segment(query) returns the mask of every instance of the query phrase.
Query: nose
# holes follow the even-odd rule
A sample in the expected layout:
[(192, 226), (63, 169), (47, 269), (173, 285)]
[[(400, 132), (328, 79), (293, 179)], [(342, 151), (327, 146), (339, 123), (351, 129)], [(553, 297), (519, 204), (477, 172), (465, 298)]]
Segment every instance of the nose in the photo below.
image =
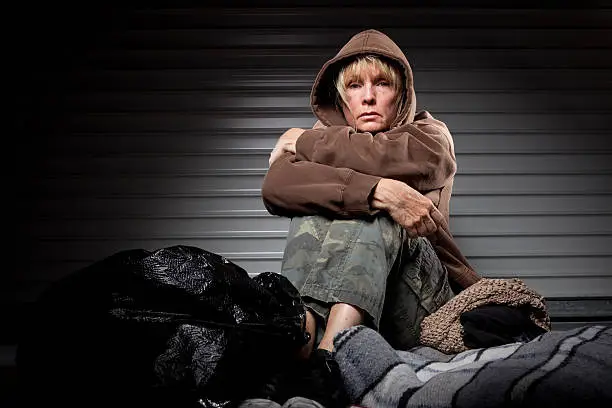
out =
[(374, 103), (375, 103), (376, 98), (375, 91), (375, 87), (370, 83), (366, 83), (363, 87), (363, 103), (370, 105)]

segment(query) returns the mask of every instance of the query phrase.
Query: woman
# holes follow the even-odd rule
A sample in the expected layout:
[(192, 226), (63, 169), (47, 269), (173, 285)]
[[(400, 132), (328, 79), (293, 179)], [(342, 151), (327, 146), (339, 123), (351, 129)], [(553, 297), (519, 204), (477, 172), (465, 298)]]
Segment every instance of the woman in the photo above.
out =
[(270, 214), (292, 217), (281, 271), (299, 290), (307, 307), (306, 329), (311, 336), (309, 343), (301, 350), (302, 357), (308, 357), (314, 349), (327, 360), (332, 360), (333, 340), (338, 332), (354, 325), (365, 324), (378, 329), (394, 348), (406, 349), (417, 344), (420, 322), (452, 297), (453, 293), (476, 282), (479, 278), (455, 244), (448, 228), (449, 205), (456, 164), (452, 138), (445, 124), (424, 111), (417, 114), (411, 67), (401, 49), (387, 36), (377, 30), (367, 30), (353, 36), (337, 55), (323, 65), (314, 82), (311, 94), (311, 107), (318, 120), (313, 129), (289, 129), (279, 140), (270, 157), (270, 167), (262, 185), (262, 197)]

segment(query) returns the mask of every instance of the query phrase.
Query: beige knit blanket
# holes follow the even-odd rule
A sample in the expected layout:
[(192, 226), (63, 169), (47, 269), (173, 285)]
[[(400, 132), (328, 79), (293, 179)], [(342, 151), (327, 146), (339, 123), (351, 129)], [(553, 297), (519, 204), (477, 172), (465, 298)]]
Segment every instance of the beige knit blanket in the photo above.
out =
[(544, 298), (535, 291), (526, 286), (523, 281), (517, 278), (505, 279), (493, 279), (483, 278), (461, 292), (434, 313), (426, 317), (421, 324), (420, 342), (424, 345), (432, 347), (448, 354), (457, 353), (468, 350), (463, 341), (463, 328), (460, 322), (460, 315), (463, 313), (483, 305), (498, 304), (517, 307), (528, 305), (530, 310), (530, 318), (538, 326), (548, 331), (550, 330), (550, 320)]

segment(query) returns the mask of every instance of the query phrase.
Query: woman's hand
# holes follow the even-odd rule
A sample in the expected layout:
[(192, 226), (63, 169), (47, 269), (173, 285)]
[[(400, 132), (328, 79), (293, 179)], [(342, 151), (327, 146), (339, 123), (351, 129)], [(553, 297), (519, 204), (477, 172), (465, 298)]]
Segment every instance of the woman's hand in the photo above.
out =
[(423, 236), (424, 237), (434, 233), (438, 227), (432, 216), (432, 212), (438, 212), (432, 201), (413, 188), (402, 182), (396, 180), (383, 178), (379, 182), (376, 186), (373, 195), (371, 203), (372, 207), (378, 209), (386, 211), (392, 218), (406, 230), (411, 237)]
[(292, 128), (288, 130), (280, 137), (270, 155), (269, 162), (270, 167), (273, 162), (281, 156), (285, 152), (290, 152), (294, 154), (296, 153), (296, 144), (297, 140), (305, 130), (300, 128)]

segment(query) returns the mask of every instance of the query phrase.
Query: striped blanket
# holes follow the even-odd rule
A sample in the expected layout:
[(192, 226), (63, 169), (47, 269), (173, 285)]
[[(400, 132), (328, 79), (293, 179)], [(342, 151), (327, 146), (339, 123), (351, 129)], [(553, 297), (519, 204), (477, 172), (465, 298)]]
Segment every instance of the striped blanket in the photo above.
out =
[(612, 328), (601, 326), (587, 326), (577, 329), (546, 333), (527, 343), (515, 343), (490, 348), (469, 350), (456, 354), (444, 354), (430, 347), (420, 347), (405, 351), (394, 350), (377, 332), (363, 326), (357, 326), (341, 333), (335, 340), (336, 355), (349, 395), (356, 405), (367, 407), (498, 407), (505, 406), (538, 407), (578, 406), (583, 407), (612, 406)]

